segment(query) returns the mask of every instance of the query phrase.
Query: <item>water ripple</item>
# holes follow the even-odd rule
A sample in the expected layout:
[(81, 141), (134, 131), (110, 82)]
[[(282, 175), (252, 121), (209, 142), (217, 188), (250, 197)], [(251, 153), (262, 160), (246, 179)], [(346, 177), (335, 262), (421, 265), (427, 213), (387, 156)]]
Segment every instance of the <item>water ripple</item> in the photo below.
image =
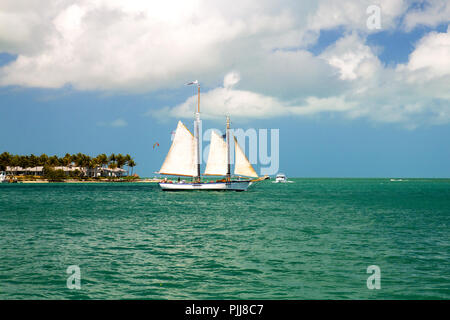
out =
[[(246, 193), (195, 192), (163, 193), (153, 184), (86, 184), (0, 185), (0, 299), (373, 299), (450, 299), (450, 247), (448, 226), (450, 221), (450, 180), (413, 180), (403, 183), (392, 184), (380, 179), (296, 179), (294, 184), (280, 185), (262, 182)], [(382, 271), (382, 289), (377, 292), (366, 288), (367, 266), (379, 265)], [(66, 286), (67, 277), (66, 268), (77, 264), (81, 269), (81, 290), (69, 290)]]

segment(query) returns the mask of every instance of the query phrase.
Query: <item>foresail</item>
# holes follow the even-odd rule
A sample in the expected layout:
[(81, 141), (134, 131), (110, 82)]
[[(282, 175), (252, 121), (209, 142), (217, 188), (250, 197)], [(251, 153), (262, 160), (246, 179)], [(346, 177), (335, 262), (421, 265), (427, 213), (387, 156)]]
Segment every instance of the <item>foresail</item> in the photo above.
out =
[(211, 141), (208, 159), (205, 172), (204, 174), (207, 175), (219, 176), (223, 176), (227, 174), (227, 145), (223, 138), (214, 131), (212, 131), (211, 136)]
[(196, 145), (194, 137), (181, 121), (179, 121), (171, 147), (159, 172), (161, 174), (173, 175), (188, 176), (196, 176), (197, 172), (196, 172), (195, 149)]
[(236, 175), (240, 175), (250, 177), (258, 177), (258, 176), (251, 164), (240, 147), (237, 142), (237, 140), (234, 136), (235, 144), (235, 165), (234, 174)]

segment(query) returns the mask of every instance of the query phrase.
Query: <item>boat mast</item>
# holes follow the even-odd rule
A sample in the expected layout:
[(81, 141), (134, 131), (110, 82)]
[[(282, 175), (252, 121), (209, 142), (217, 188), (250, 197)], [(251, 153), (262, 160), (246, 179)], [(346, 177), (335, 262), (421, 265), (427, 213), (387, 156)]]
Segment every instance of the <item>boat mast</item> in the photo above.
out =
[(195, 80), (195, 81), (187, 83), (186, 85), (197, 85), (198, 91), (198, 102), (197, 109), (195, 113), (194, 128), (194, 133), (196, 144), (195, 156), (197, 168), (196, 176), (195, 174), (194, 178), (194, 182), (200, 182), (201, 180), (200, 165), (200, 155), (201, 157), (200, 148), (200, 136), (199, 138), (200, 133), (199, 131), (201, 119), (200, 121), (200, 84), (198, 80)]
[(194, 127), (196, 143), (196, 158), (197, 170), (197, 174), (194, 180), (199, 183), (201, 179), (200, 162), (200, 140), (199, 135), (200, 135), (199, 131), (200, 123), (200, 85), (197, 80), (198, 94), (198, 100), (197, 111), (195, 115)]
[(227, 170), (226, 181), (229, 182), (230, 182), (231, 178), (231, 170), (230, 151), (230, 120), (229, 116), (227, 116), (226, 133), (227, 151)]

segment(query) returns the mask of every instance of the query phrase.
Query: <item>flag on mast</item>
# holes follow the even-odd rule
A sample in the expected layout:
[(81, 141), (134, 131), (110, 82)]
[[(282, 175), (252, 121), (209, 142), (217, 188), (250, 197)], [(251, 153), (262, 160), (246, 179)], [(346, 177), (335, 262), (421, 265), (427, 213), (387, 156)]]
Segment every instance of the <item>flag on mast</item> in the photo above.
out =
[(187, 85), (192, 85), (197, 84), (198, 86), (198, 80), (193, 81), (186, 84)]

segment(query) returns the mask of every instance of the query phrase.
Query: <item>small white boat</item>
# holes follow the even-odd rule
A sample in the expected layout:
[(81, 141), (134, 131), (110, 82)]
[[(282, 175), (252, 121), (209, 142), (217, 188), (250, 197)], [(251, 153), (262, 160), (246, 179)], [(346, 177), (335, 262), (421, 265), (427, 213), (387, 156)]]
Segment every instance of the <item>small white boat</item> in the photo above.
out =
[(288, 181), (288, 180), (285, 174), (281, 173), (278, 173), (276, 177), (274, 182), (272, 183), (291, 183), (294, 181)]
[(403, 181), (403, 179), (390, 179), (391, 182), (399, 182)]
[(0, 172), (0, 183), (5, 183), (9, 182), (7, 179), (6, 173), (4, 172)]

